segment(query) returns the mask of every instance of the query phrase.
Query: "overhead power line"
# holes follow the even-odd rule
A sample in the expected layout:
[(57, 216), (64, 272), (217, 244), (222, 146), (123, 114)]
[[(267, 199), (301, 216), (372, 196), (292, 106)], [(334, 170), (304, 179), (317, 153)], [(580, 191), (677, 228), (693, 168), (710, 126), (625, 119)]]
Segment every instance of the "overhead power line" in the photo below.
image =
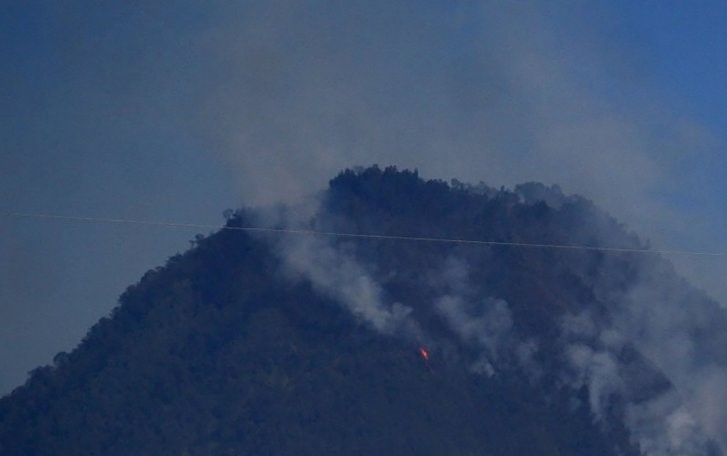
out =
[(656, 250), (568, 244), (555, 244), (499, 241), (416, 236), (337, 232), (302, 229), (247, 226), (222, 226), (210, 224), (187, 223), (134, 219), (78, 216), (55, 214), (0, 212), (0, 216), (15, 218), (40, 219), (109, 224), (124, 224), (166, 227), (240, 231), (253, 232), (262, 232), (286, 234), (365, 239), (397, 240), (402, 241), (463, 244), (493, 246), (506, 246), (526, 248), (535, 248), (585, 250), (618, 253), (630, 253), (703, 256), (721, 257), (727, 255), (722, 252), (708, 252), (684, 250), (664, 249)]

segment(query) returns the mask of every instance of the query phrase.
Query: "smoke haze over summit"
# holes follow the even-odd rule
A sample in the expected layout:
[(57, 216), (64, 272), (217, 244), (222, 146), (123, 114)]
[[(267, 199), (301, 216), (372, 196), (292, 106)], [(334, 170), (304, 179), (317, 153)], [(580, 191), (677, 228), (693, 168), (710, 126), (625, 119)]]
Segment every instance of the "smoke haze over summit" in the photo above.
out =
[[(724, 127), (717, 119), (727, 114), (717, 101), (725, 97), (720, 48), (704, 44), (725, 41), (719, 19), (727, 16), (724, 6), (707, 2), (699, 12), (682, 5), (613, 3), (595, 6), (572, 2), (503, 4), (494, 2), (247, 2), (239, 4), (182, 2), (172, 8), (136, 3), (79, 2), (72, 4), (10, 2), (1, 23), (0, 111), (3, 115), (0, 189), (6, 210), (218, 223), (223, 208), (294, 200), (324, 187), (327, 180), (344, 167), (375, 162), (417, 169), (425, 176), (510, 186), (527, 181), (542, 181), (587, 196), (651, 241), (654, 247), (725, 251), (725, 201)], [(0, 378), (0, 393), (22, 382), (26, 371), (73, 347), (93, 321), (107, 313), (124, 287), (186, 245), (193, 232), (2, 220), (1, 257), (9, 259), (2, 265), (0, 348), (0, 356), (7, 368)], [(676, 258), (678, 269), (724, 304), (724, 259)]]

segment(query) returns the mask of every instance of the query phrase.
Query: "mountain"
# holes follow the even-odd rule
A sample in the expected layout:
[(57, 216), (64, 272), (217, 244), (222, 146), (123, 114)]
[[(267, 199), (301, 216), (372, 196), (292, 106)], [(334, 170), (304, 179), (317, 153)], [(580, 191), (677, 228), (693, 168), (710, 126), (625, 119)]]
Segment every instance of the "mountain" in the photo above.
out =
[[(316, 199), (315, 210), (282, 206), (229, 212), (224, 228), (208, 236), (197, 236), (191, 249), (148, 272), (122, 295), (111, 316), (101, 319), (73, 352), (57, 354), (53, 364), (32, 371), (26, 384), (0, 400), (0, 454), (5, 455), (473, 455), (721, 455), (722, 412), (700, 408), (719, 397), (724, 372), (725, 313), (716, 303), (678, 277), (662, 257), (633, 251), (647, 248), (633, 233), (586, 200), (537, 183), (526, 183), (510, 190), (420, 178), (416, 172), (373, 167), (343, 171)], [(532, 245), (616, 246), (627, 251), (536, 247)], [(285, 231), (247, 230), (263, 226)]]

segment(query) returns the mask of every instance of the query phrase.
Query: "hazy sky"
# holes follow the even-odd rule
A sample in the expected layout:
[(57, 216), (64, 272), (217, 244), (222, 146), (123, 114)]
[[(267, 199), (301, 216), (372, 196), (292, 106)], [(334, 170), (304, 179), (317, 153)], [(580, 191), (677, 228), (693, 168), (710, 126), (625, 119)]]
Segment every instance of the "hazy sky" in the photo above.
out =
[[(527, 2), (386, 1), (345, 2), (287, 1), (175, 2), (173, 8), (142, 1), (4, 2), (0, 19), (0, 210), (221, 224), (224, 208), (292, 200), (321, 188), (342, 167), (376, 163), (418, 169), (423, 176), (510, 186), (533, 179), (587, 196), (660, 248), (727, 252), (727, 158), (725, 140), (727, 60), (725, 56), (727, 9), (723, 2)], [(73, 349), (93, 323), (110, 311), (123, 289), (171, 255), (186, 248), (195, 231), (156, 227), (116, 226), (0, 217), (0, 395), (23, 381), (28, 370), (50, 361), (56, 352)], [(727, 301), (726, 258), (675, 257), (679, 270), (722, 302)]]

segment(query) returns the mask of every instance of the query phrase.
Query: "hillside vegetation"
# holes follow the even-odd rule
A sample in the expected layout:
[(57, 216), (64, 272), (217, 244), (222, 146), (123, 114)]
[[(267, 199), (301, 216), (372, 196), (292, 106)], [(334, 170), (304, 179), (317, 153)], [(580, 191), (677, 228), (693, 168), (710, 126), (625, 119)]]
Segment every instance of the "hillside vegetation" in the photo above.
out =
[[(253, 232), (227, 229), (197, 238), (189, 252), (171, 257), (165, 266), (149, 271), (123, 294), (112, 314), (98, 322), (73, 352), (57, 354), (53, 365), (34, 369), (25, 385), (0, 401), (0, 454), (5, 456), (62, 455), (136, 456), (279, 455), (498, 455), (639, 455), (644, 448), (625, 414), (673, 389), (672, 379), (652, 363), (637, 344), (624, 341), (610, 346), (602, 331), (617, 323), (627, 293), (644, 280), (644, 270), (660, 270), (680, 289), (723, 318), (710, 301), (681, 281), (663, 260), (641, 254), (443, 242)], [(529, 183), (510, 190), (421, 179), (416, 172), (374, 167), (341, 172), (320, 196), (317, 212), (301, 216), (295, 209), (239, 210), (227, 218), (226, 228), (266, 225), (331, 232), (540, 244), (611, 246), (645, 248), (639, 239), (584, 198), (563, 195), (558, 188)], [(582, 370), (584, 355), (596, 360), (604, 352), (618, 374), (618, 387), (596, 390), (593, 370)], [(699, 452), (720, 454), (715, 443), (706, 440)], [(430, 351), (429, 362), (418, 353), (422, 345)]]

